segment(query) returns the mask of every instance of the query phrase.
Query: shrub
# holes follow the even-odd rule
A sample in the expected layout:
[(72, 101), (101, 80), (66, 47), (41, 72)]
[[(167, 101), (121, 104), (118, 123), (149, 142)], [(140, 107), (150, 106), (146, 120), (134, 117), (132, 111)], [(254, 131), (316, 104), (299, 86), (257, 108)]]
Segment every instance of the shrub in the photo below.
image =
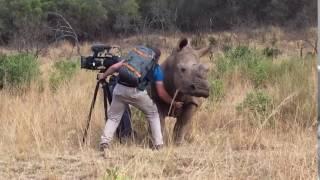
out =
[(220, 58), (219, 56), (216, 62), (216, 67), (218, 74), (222, 75), (226, 73), (228, 70), (229, 68), (230, 70), (229, 61), (220, 56)]
[(251, 80), (255, 87), (259, 88), (266, 84), (270, 79), (269, 77), (272, 73), (273, 69), (277, 66), (271, 63), (273, 62), (269, 61), (258, 61), (252, 66), (248, 67), (246, 71), (247, 71), (249, 79)]
[(119, 168), (117, 167), (113, 168), (109, 169), (111, 168), (106, 169), (106, 171), (103, 179), (106, 180), (126, 180), (130, 179), (130, 178), (126, 176), (121, 174)]
[(22, 53), (18, 54), (10, 55), (0, 55), (0, 87), (19, 88), (24, 87), (28, 87), (32, 81), (38, 78), (40, 74), (39, 65), (38, 61), (37, 61), (36, 57), (30, 54)]
[(255, 57), (255, 55), (248, 47), (244, 46), (238, 46), (240, 47), (232, 48), (231, 48), (225, 51), (224, 56), (222, 56), (218, 57), (217, 64), (217, 69), (219, 73), (225, 73), (229, 71), (234, 69), (236, 66), (243, 65), (247, 67), (251, 67), (250, 66), (257, 61)]
[(281, 52), (279, 49), (275, 48), (273, 48), (267, 47), (262, 50), (263, 55), (267, 56), (265, 57), (269, 57), (273, 58), (278, 56)]
[(211, 35), (208, 39), (210, 45), (212, 46), (216, 46), (218, 43), (218, 41), (216, 40), (217, 39), (212, 36)]
[[(238, 47), (230, 49), (231, 50), (226, 51), (226, 57), (231, 59), (235, 59), (239, 58), (240, 60), (244, 60), (242, 59), (252, 55), (253, 52), (246, 46), (238, 46)], [(237, 62), (236, 60), (235, 62)]]
[(49, 83), (51, 90), (56, 91), (61, 85), (62, 84), (68, 82), (73, 76), (76, 72), (78, 68), (78, 66), (76, 62), (68, 60), (61, 60), (63, 61), (59, 61), (54, 64), (54, 70), (51, 74), (50, 76)]
[(240, 111), (246, 110), (251, 113), (256, 114), (257, 112), (259, 116), (260, 115), (265, 116), (267, 113), (271, 105), (272, 100), (271, 98), (266, 92), (262, 91), (254, 91), (249, 93), (248, 93), (244, 101), (237, 106), (237, 110)]
[(225, 53), (232, 49), (233, 48), (229, 45), (222, 45), (222, 51)]
[(251, 80), (255, 87), (259, 88), (266, 84), (272, 74), (275, 70), (273, 69), (277, 67), (277, 65), (272, 63), (268, 58), (254, 49), (251, 49), (245, 46), (238, 46), (238, 47), (227, 50), (223, 56), (218, 57), (217, 64), (217, 69), (218, 73), (222, 75), (226, 73), (231, 72), (236, 68), (238, 68), (242, 74), (246, 77)]
[(210, 81), (210, 101), (213, 102), (220, 101), (224, 96), (224, 88), (223, 81), (218, 79), (216, 80), (214, 80)]
[[(264, 55), (263, 56), (263, 51), (259, 51), (245, 47), (237, 47), (229, 50), (222, 56), (217, 56), (216, 67), (216, 71), (211, 71), (210, 79), (218, 79), (225, 83), (226, 89), (235, 84), (234, 79), (246, 82), (249, 80), (254, 86), (254, 91), (248, 94), (244, 100), (237, 106), (237, 110), (243, 114), (248, 116), (248, 120), (253, 124), (260, 123), (256, 119), (263, 121), (265, 117), (270, 111), (273, 106), (277, 106), (290, 95), (295, 94), (294, 99), (281, 107), (278, 113), (268, 120), (269, 126), (276, 122), (276, 120), (280, 120), (286, 123), (292, 124), (292, 120), (302, 126), (307, 127), (313, 124), (316, 111), (315, 108), (315, 82), (314, 84), (316, 70), (314, 69), (316, 61), (312, 58), (306, 58), (302, 59), (297, 57), (291, 57), (287, 59), (282, 59), (278, 58), (276, 62), (271, 60), (272, 59)], [(212, 100), (215, 101), (216, 93), (219, 86), (217, 82), (212, 82), (211, 91)], [(264, 91), (261, 90), (265, 88), (273, 94), (268, 94)]]

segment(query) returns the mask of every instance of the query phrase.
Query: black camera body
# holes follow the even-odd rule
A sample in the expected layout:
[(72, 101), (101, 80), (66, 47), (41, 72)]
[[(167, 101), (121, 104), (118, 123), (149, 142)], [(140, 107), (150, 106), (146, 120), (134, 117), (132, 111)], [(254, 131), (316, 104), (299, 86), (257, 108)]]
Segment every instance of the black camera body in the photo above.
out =
[(98, 70), (102, 71), (107, 69), (114, 64), (120, 61), (120, 56), (118, 55), (116, 55), (110, 52), (110, 50), (114, 48), (118, 48), (119, 50), (119, 47), (115, 46), (110, 46), (102, 44), (96, 44), (91, 47), (91, 49), (93, 53), (93, 55), (89, 56), (81, 56), (81, 68), (91, 70)]

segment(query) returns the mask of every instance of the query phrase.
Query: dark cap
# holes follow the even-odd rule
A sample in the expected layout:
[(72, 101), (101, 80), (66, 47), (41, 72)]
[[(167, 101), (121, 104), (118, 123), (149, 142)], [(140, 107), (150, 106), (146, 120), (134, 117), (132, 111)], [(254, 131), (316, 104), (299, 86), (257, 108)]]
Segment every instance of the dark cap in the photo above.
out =
[(155, 60), (158, 60), (161, 55), (161, 52), (158, 48), (150, 46), (148, 47), (153, 50), (155, 54)]

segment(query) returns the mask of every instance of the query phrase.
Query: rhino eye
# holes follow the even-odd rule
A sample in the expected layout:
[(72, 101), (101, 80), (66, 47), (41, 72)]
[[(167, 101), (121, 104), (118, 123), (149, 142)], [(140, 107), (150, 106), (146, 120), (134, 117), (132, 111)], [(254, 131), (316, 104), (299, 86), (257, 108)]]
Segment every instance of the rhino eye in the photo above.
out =
[(187, 70), (185, 68), (181, 68), (181, 72), (185, 73), (184, 72)]

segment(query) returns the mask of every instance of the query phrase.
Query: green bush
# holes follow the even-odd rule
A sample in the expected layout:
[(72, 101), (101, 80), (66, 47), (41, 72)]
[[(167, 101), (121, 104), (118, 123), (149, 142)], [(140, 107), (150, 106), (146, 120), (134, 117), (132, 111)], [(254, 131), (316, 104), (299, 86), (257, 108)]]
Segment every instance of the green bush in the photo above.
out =
[(279, 49), (275, 48), (271, 47), (273, 48), (267, 47), (265, 48), (264, 48), (262, 52), (264, 56), (265, 55), (267, 57), (272, 57), (270, 58), (277, 57), (280, 53), (281, 55), (281, 51)]
[(247, 95), (243, 102), (238, 105), (237, 108), (238, 111), (248, 110), (248, 112), (256, 114), (257, 113), (260, 115), (266, 115), (266, 114), (270, 108), (272, 101), (272, 99), (266, 92), (262, 91), (255, 91), (247, 94)]
[[(231, 59), (235, 59), (239, 58), (239, 60), (243, 60), (245, 58), (252, 55), (253, 53), (252, 49), (251, 51), (247, 46), (238, 46), (238, 47), (230, 49), (230, 50), (226, 52), (226, 57)], [(236, 61), (234, 62), (238, 62), (240, 61)]]
[(18, 54), (8, 55), (0, 55), (0, 87), (16, 88), (27, 87), (29, 86), (32, 81), (38, 78), (40, 74), (39, 65), (38, 61), (37, 61), (36, 57), (30, 54), (22, 53)]
[(229, 45), (222, 45), (222, 51), (225, 53), (229, 51), (229, 50), (233, 48)]
[(106, 171), (103, 179), (106, 180), (129, 180), (130, 178), (126, 176), (121, 174), (119, 168), (117, 167), (113, 168), (109, 169), (111, 168), (106, 169)]
[(225, 94), (224, 89), (224, 85), (222, 80), (216, 79), (218, 80), (214, 80), (210, 81), (210, 93), (209, 97), (211, 102), (214, 102), (219, 101), (223, 98)]
[[(235, 79), (244, 82), (250, 82), (254, 87), (253, 92), (249, 93), (245, 99), (237, 107), (238, 111), (247, 116), (249, 122), (255, 125), (260, 122), (265, 120), (266, 116), (270, 113), (271, 109), (279, 105), (290, 95), (297, 94), (292, 101), (286, 104), (280, 108), (278, 113), (268, 120), (268, 125), (273, 125), (278, 119), (290, 124), (292, 119), (299, 119), (293, 123), (298, 123), (303, 126), (308, 126), (312, 125), (316, 111), (314, 103), (315, 100), (314, 87), (315, 60), (306, 58), (302, 59), (298, 57), (291, 57), (287, 59), (276, 58), (277, 61), (272, 61), (270, 57), (263, 55), (263, 50), (261, 51), (244, 47), (237, 47), (229, 50), (222, 56), (217, 56), (216, 71), (210, 72), (210, 79), (217, 79), (225, 84), (225, 90), (240, 82), (233, 82)], [(214, 102), (216, 96), (214, 93), (218, 92), (219, 83), (212, 81), (210, 98)], [(263, 89), (273, 94), (267, 94)]]
[(270, 77), (274, 71), (275, 68), (277, 68), (277, 65), (271, 63), (273, 62), (269, 61), (263, 60), (265, 61), (258, 61), (251, 67), (247, 67), (246, 71), (247, 71), (249, 79), (251, 80), (255, 87), (261, 87), (271, 80)]
[(208, 39), (210, 45), (212, 46), (216, 46), (218, 43), (217, 39), (212, 36), (211, 35)]
[(220, 58), (219, 56), (216, 62), (216, 67), (218, 74), (222, 75), (226, 73), (228, 70), (229, 69), (230, 69), (229, 61), (224, 58), (220, 56)]
[(235, 67), (240, 65), (244, 65), (248, 67), (253, 66), (251, 65), (257, 61), (257, 60), (254, 53), (247, 47), (245, 46), (239, 46), (235, 48), (230, 48), (225, 51), (224, 56), (222, 56), (218, 57), (217, 64), (217, 68), (218, 72), (223, 74), (229, 71), (234, 69)]
[(78, 68), (78, 64), (76, 62), (68, 60), (63, 60), (55, 63), (53, 67), (54, 67), (54, 71), (51, 73), (49, 81), (49, 85), (51, 90), (55, 91), (62, 85), (60, 84), (66, 83), (71, 79), (76, 72)]
[(223, 75), (227, 73), (233, 72), (237, 67), (243, 75), (249, 79), (253, 83), (255, 87), (259, 88), (264, 86), (270, 79), (270, 77), (277, 67), (279, 65), (273, 63), (270, 59), (255, 49), (251, 49), (245, 46), (238, 46), (238, 47), (227, 50), (223, 56), (218, 57), (217, 64), (217, 69), (218, 73)]

